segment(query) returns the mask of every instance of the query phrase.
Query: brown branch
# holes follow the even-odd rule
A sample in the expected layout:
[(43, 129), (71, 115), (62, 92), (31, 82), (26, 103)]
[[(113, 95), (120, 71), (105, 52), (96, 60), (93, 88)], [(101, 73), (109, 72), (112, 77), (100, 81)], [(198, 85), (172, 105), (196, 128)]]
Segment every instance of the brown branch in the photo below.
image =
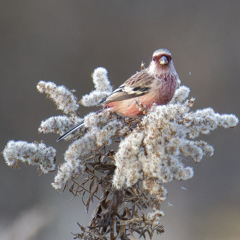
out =
[(72, 179), (71, 179), (73, 182), (82, 188), (90, 194), (95, 197), (99, 200), (101, 199), (98, 197), (94, 194), (93, 194), (80, 184), (75, 181)]

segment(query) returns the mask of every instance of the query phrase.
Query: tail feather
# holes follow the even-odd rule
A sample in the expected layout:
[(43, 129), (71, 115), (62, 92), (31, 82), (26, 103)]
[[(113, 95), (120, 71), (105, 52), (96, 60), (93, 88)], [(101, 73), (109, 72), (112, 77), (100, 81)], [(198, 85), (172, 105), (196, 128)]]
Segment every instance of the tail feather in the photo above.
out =
[(84, 121), (83, 121), (77, 125), (67, 132), (65, 133), (56, 140), (56, 142), (58, 142), (64, 139), (76, 130), (80, 128), (84, 125)]

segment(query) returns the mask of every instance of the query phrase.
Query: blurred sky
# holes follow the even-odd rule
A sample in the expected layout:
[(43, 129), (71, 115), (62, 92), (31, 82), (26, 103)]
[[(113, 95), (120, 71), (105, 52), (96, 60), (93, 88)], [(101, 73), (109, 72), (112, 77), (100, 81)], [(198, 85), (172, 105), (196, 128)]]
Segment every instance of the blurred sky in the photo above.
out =
[[(175, 65), (183, 84), (191, 88), (190, 96), (196, 98), (195, 109), (211, 106), (218, 113), (233, 113), (240, 117), (239, 96), (240, 78), (240, 26), (239, 1), (209, 0), (196, 1), (188, 0), (154, 0), (150, 1), (136, 0), (88, 0), (43, 0), (39, 1), (27, 0), (20, 1), (0, 0), (0, 85), (1, 131), (0, 146), (2, 150), (9, 140), (24, 140), (29, 142), (41, 140), (58, 149), (57, 164), (63, 161), (63, 154), (69, 144), (65, 142), (55, 143), (56, 135), (39, 135), (37, 130), (41, 121), (51, 116), (62, 114), (49, 99), (37, 92), (36, 87), (39, 80), (53, 81), (58, 85), (64, 85), (70, 89), (76, 89), (78, 98), (92, 90), (93, 86), (90, 75), (96, 67), (101, 66), (107, 68), (111, 82), (116, 87), (141, 68), (139, 64), (143, 61), (148, 65), (154, 50), (164, 47), (171, 51)], [(232, 240), (239, 239), (240, 231), (240, 163), (239, 159), (240, 141), (240, 126), (234, 129), (218, 129), (210, 135), (202, 137), (215, 147), (215, 154), (212, 158), (205, 157), (195, 168), (195, 176), (191, 180), (167, 184), (169, 195), (162, 208), (166, 216), (162, 219), (166, 232), (161, 236), (156, 236), (155, 239), (170, 240)], [(10, 233), (13, 225), (24, 213), (39, 206), (45, 211), (48, 221), (45, 227), (30, 239), (41, 240), (47, 239), (56, 240), (73, 239), (71, 232), (77, 233), (79, 229), (76, 222), (87, 225), (90, 216), (85, 214), (80, 198), (69, 201), (72, 197), (68, 190), (61, 194), (51, 187), (55, 173), (40, 176), (35, 167), (20, 164), (22, 170), (8, 168), (1, 156), (0, 166), (0, 239), (3, 231)], [(82, 107), (80, 111), (82, 116), (89, 110)], [(167, 206), (169, 201), (173, 206)], [(185, 186), (187, 191), (180, 187)]]

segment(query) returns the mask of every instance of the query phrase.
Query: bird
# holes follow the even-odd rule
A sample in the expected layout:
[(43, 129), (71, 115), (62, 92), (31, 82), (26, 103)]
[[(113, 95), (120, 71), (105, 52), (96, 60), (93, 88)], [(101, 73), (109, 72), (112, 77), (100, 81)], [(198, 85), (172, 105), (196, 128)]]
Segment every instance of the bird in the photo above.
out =
[[(151, 61), (148, 67), (143, 69), (132, 76), (116, 89), (106, 98), (99, 104), (103, 104), (103, 109), (106, 109), (119, 115), (124, 117), (128, 117), (132, 118), (143, 115), (143, 111), (138, 105), (139, 101), (146, 109), (152, 108), (151, 107), (154, 103), (158, 105), (162, 105), (166, 104), (171, 101), (177, 87), (179, 78), (176, 70), (173, 63), (172, 56), (171, 52), (167, 48), (162, 48), (157, 50), (153, 53)], [(70, 134), (79, 128), (83, 126), (84, 122), (82, 122), (70, 130), (61, 136), (56, 140), (58, 142), (64, 139)]]

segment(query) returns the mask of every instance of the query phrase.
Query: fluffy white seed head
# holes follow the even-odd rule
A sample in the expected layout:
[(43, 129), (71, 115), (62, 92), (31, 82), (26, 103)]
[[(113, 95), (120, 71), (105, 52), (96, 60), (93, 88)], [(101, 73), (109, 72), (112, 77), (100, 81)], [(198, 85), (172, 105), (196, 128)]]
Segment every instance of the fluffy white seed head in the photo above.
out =
[(82, 101), (80, 101), (83, 106), (88, 107), (94, 106), (98, 106), (100, 102), (108, 96), (109, 96), (111, 92), (106, 91), (102, 92), (98, 90), (95, 90), (93, 91), (89, 94), (84, 95), (81, 100)]
[(173, 103), (178, 103), (176, 102), (183, 103), (188, 97), (190, 92), (190, 88), (189, 88), (185, 86), (181, 86), (177, 89), (176, 89), (175, 93), (171, 101), (170, 100), (170, 104)]
[[(182, 180), (186, 180), (193, 177), (194, 173), (192, 167), (185, 166), (182, 160), (184, 156), (192, 158), (194, 162), (200, 162), (203, 156), (212, 156), (214, 152), (213, 147), (203, 141), (192, 141), (200, 134), (208, 134), (219, 126), (229, 127), (234, 126), (238, 123), (238, 119), (233, 115), (220, 115), (216, 113), (210, 108), (205, 109), (194, 112), (190, 112), (190, 108), (185, 104), (177, 103), (160, 106), (154, 106), (148, 114), (142, 120), (142, 127), (130, 133), (126, 138), (121, 141), (118, 151), (115, 155), (116, 167), (115, 175), (113, 181), (114, 185), (119, 189), (125, 186), (132, 186), (138, 181), (149, 177), (161, 182), (160, 186), (175, 179)], [(152, 184), (152, 189), (145, 184), (145, 188), (155, 195), (158, 191), (157, 185)]]
[(37, 86), (37, 90), (41, 93), (45, 93), (49, 98), (53, 100), (59, 110), (61, 110), (66, 114), (71, 114), (75, 113), (79, 106), (76, 98), (72, 93), (72, 92), (68, 90), (65, 86), (58, 86), (52, 82), (50, 82), (40, 81)]
[(81, 100), (81, 104), (86, 107), (95, 106), (99, 105), (99, 103), (112, 93), (112, 87), (109, 80), (108, 79), (107, 74), (107, 70), (104, 68), (100, 67), (96, 69), (95, 69), (92, 75), (93, 81), (95, 88), (96, 89), (89, 94), (84, 95)]
[(71, 117), (63, 116), (54, 116), (56, 117), (51, 117), (41, 122), (39, 129), (38, 127), (38, 132), (41, 133), (56, 133), (62, 135), (76, 125), (82, 122), (84, 120), (81, 118), (79, 118), (75, 116)]
[(112, 120), (111, 113), (103, 111), (100, 113), (90, 113), (84, 118), (85, 126), (88, 130), (89, 129), (83, 137), (73, 142), (69, 147), (65, 153), (65, 160), (68, 161), (70, 160), (73, 161), (88, 154), (102, 146), (107, 146), (112, 143), (112, 139), (116, 134), (119, 129), (122, 129), (123, 125), (122, 121), (114, 118)]
[(74, 179), (75, 177), (80, 175), (85, 169), (86, 168), (82, 165), (81, 164), (81, 160), (77, 160), (73, 161), (69, 161), (65, 162), (59, 166), (59, 168), (57, 174), (54, 179), (54, 183), (52, 183), (53, 188), (56, 190), (61, 190), (64, 186), (70, 179)]
[(47, 173), (51, 171), (55, 170), (55, 163), (56, 151), (54, 148), (50, 147), (46, 147), (46, 145), (42, 143), (28, 143), (24, 141), (9, 141), (4, 150), (3, 153), (4, 158), (7, 165), (12, 167), (13, 168), (17, 166), (18, 166), (18, 161), (25, 162), (23, 163), (27, 163), (30, 165), (37, 165), (43, 173)]
[(95, 85), (96, 90), (98, 90), (102, 92), (112, 92), (112, 87), (110, 81), (108, 80), (107, 73), (108, 73), (106, 69), (102, 67), (99, 67), (95, 69), (92, 75), (94, 85)]

